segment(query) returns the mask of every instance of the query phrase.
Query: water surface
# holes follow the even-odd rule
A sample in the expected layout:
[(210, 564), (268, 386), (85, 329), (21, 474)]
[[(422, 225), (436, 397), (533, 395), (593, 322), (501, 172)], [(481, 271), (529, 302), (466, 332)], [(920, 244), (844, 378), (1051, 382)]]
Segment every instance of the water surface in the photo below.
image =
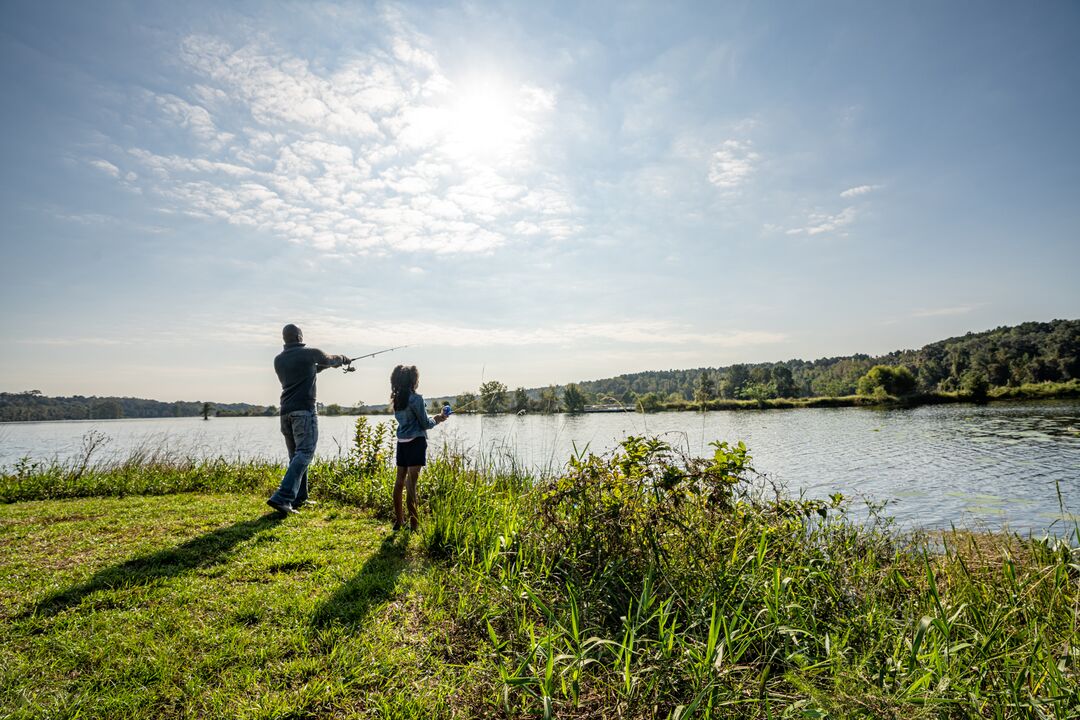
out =
[[(430, 433), (432, 446), (445, 445), (501, 463), (512, 463), (540, 472), (556, 472), (575, 451), (606, 452), (628, 435), (663, 435), (669, 442), (692, 453), (708, 453), (710, 440), (746, 441), (757, 467), (794, 491), (821, 498), (834, 492), (888, 503), (886, 511), (906, 526), (947, 527), (951, 524), (1041, 532), (1062, 519), (1057, 490), (1074, 510), (1080, 509), (1080, 400), (1030, 403), (926, 406), (912, 409), (838, 408), (691, 413), (492, 416), (456, 415)], [(285, 459), (277, 418), (163, 419), (0, 424), (0, 466), (10, 466), (20, 458), (65, 461), (79, 456), (87, 432), (103, 433), (108, 441), (95, 455), (100, 461), (125, 457), (138, 447), (201, 457)], [(320, 417), (319, 455), (334, 455), (347, 446), (355, 418)]]

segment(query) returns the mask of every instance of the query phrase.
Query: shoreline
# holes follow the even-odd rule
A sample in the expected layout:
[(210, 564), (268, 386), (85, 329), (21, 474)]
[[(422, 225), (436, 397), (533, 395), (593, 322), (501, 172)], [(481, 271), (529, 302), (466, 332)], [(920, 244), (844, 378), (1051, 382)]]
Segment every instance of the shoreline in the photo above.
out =
[(665, 403), (664, 410), (702, 410), (785, 409), (808, 408), (855, 407), (908, 408), (932, 405), (968, 403), (978, 405), (984, 405), (993, 403), (1050, 400), (1064, 400), (1080, 398), (1080, 380), (1054, 384), (1062, 387), (1041, 389), (1041, 385), (995, 388), (982, 397), (959, 391), (923, 393), (902, 397), (888, 396), (881, 398), (857, 395), (833, 397), (827, 396), (800, 398), (777, 398), (760, 401), (752, 400), (710, 400), (705, 403), (689, 402), (683, 404)]
[[(1063, 382), (1030, 383), (1018, 386), (1001, 386), (991, 388), (983, 395), (960, 391), (938, 391), (901, 396), (872, 396), (860, 395), (754, 399), (713, 399), (703, 402), (690, 400), (660, 401), (655, 407), (643, 408), (640, 399), (631, 404), (609, 405), (592, 405), (577, 413), (526, 411), (529, 415), (614, 413), (622, 412), (649, 413), (669, 411), (703, 411), (858, 407), (911, 408), (927, 405), (965, 403), (984, 404), (1007, 401), (1063, 400), (1080, 398), (1080, 378)], [(175, 419), (200, 417), (199, 413), (194, 415), (126, 416), (103, 418), (70, 417), (66, 418), (29, 418), (0, 420), (0, 427), (6, 424), (44, 422)], [(349, 412), (327, 412), (327, 405), (318, 415), (325, 417), (379, 417), (391, 415), (389, 411)], [(240, 413), (231, 411), (215, 414), (214, 418), (251, 417), (278, 417), (264, 413)], [(512, 415), (512, 411), (500, 413), (486, 413), (465, 410), (454, 413), (464, 415), (479, 415), (483, 414)], [(445, 396), (435, 396), (440, 400)]]

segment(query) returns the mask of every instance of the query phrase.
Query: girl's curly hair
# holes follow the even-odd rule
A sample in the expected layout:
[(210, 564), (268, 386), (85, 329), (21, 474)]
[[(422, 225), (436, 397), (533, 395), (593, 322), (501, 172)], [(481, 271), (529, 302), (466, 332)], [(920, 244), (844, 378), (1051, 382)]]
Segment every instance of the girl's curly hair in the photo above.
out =
[(416, 389), (419, 381), (419, 370), (414, 366), (397, 365), (393, 370), (390, 378), (391, 390), (391, 404), (394, 410), (402, 410), (406, 408), (409, 398)]

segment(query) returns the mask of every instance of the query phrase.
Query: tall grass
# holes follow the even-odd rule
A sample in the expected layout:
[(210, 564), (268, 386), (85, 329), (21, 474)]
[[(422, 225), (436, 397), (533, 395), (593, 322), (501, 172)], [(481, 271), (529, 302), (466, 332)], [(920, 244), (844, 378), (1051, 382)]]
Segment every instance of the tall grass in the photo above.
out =
[(994, 387), (989, 390), (988, 396), (993, 399), (1036, 399), (1080, 397), (1080, 379), (1073, 379), (1065, 382), (1049, 382), (1027, 383), (1017, 386)]
[(0, 502), (104, 496), (159, 495), (183, 492), (246, 492), (271, 489), (283, 469), (276, 463), (263, 460), (240, 460), (221, 457), (206, 459), (170, 447), (166, 444), (149, 441), (131, 450), (125, 457), (109, 460), (97, 458), (108, 439), (99, 431), (92, 431), (83, 436), (81, 452), (70, 460), (41, 461), (22, 458), (0, 476)]
[[(756, 474), (746, 446), (714, 442), (712, 458), (689, 458), (658, 439), (631, 437), (609, 455), (580, 454), (555, 478), (529, 478), (514, 470), (495, 473), (452, 454), (435, 460), (425, 472), (426, 515), (422, 538), (428, 555), (444, 564), (439, 598), (453, 610), (462, 634), (490, 664), (487, 683), (471, 696), (479, 709), (494, 704), (509, 716), (749, 717), (1075, 717), (1080, 706), (1078, 612), (1080, 605), (1080, 527), (1069, 537), (1025, 538), (955, 530), (931, 535), (900, 534), (885, 517), (855, 523), (840, 495), (825, 501), (789, 497)], [(388, 514), (391, 474), (380, 464), (390, 445), (359, 438), (353, 464), (374, 470), (354, 487), (327, 473), (318, 483), (344, 500), (366, 504), (379, 514)]]

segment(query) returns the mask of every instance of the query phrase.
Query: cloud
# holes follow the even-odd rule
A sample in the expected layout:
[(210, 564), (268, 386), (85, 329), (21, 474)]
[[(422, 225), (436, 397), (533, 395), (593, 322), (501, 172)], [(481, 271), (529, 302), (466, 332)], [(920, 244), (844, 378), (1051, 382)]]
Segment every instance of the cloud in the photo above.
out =
[(851, 198), (867, 194), (881, 188), (881, 185), (862, 185), (860, 186), (850, 188), (840, 193), (840, 197), (845, 198)]
[[(391, 21), (384, 45), (341, 58), (338, 67), (330, 71), (264, 42), (235, 47), (219, 37), (193, 34), (180, 43), (180, 59), (196, 79), (189, 89), (166, 94), (147, 93), (150, 119), (167, 136), (181, 131), (194, 141), (185, 149), (172, 142), (166, 151), (146, 142), (127, 148), (125, 162), (137, 166), (121, 178), (122, 161), (94, 160), (90, 163), (157, 202), (161, 210), (250, 228), (333, 255), (397, 252), (483, 253), (512, 242), (566, 240), (582, 231), (578, 209), (560, 177), (541, 170), (533, 156), (533, 141), (543, 134), (558, 103), (556, 91), (533, 84), (506, 82), (462, 107), (463, 89), (444, 75), (438, 57), (425, 47), (425, 39)], [(491, 133), (466, 132), (477, 121), (489, 123)]]
[(971, 305), (959, 306), (920, 310), (913, 312), (911, 316), (917, 318), (947, 316), (962, 315), (970, 312), (977, 306)]
[[(234, 139), (235, 135), (218, 130), (209, 112), (203, 107), (191, 104), (173, 94), (152, 96), (160, 111), (176, 125), (188, 129), (197, 140), (215, 149), (221, 148)], [(226, 98), (226, 94), (222, 93), (219, 100)], [(207, 89), (203, 89), (204, 95)]]
[(786, 230), (787, 235), (804, 235), (812, 236), (837, 231), (853, 223), (858, 215), (854, 207), (848, 207), (836, 214), (814, 213), (809, 216), (804, 226)]
[[(786, 335), (776, 332), (756, 330), (717, 333), (702, 331), (666, 321), (633, 320), (602, 323), (566, 323), (528, 329), (508, 327), (479, 327), (409, 320), (357, 323), (347, 318), (322, 317), (300, 324), (307, 336), (334, 338), (334, 343), (364, 346), (400, 344), (402, 338), (414, 338), (427, 346), (460, 347), (571, 345), (600, 341), (639, 346), (652, 345), (689, 345), (714, 348), (735, 348), (780, 343), (787, 339)], [(223, 337), (231, 340), (244, 339), (264, 341), (277, 331), (277, 325), (269, 322), (260, 325), (225, 323), (219, 326)]]
[(118, 339), (95, 337), (81, 337), (77, 338), (67, 337), (60, 338), (50, 337), (31, 337), (27, 338), (17, 338), (14, 342), (21, 345), (53, 347), (76, 347), (99, 346), (107, 347), (133, 345), (137, 341), (130, 339)]
[(88, 164), (115, 178), (119, 178), (121, 173), (120, 169), (117, 166), (110, 162), (102, 159), (90, 159)]
[(663, 72), (652, 70), (632, 73), (613, 84), (612, 92), (624, 108), (621, 131), (629, 140), (634, 141), (662, 129), (666, 113), (672, 105), (671, 100), (676, 88), (676, 81)]
[(253, 120), (264, 126), (284, 126), (298, 129), (339, 135), (376, 136), (379, 132), (376, 122), (357, 99), (358, 93), (365, 88), (363, 63), (348, 65), (332, 77), (324, 77), (312, 71), (305, 60), (295, 57), (278, 57), (253, 46), (235, 49), (218, 37), (196, 35), (185, 38), (181, 45), (181, 58), (210, 83), (216, 83), (222, 92), (236, 99), (247, 109)]
[(733, 191), (746, 182), (753, 170), (756, 163), (759, 159), (759, 155), (752, 150), (752, 144), (748, 141), (729, 140), (723, 142), (720, 148), (713, 153), (710, 163), (708, 174), (708, 178), (711, 183), (725, 191)]
[(49, 210), (49, 216), (62, 221), (75, 223), (86, 226), (113, 226), (122, 227), (149, 234), (161, 234), (170, 232), (168, 228), (164, 227), (133, 222), (125, 218), (99, 213), (69, 213), (59, 207), (54, 207)]

